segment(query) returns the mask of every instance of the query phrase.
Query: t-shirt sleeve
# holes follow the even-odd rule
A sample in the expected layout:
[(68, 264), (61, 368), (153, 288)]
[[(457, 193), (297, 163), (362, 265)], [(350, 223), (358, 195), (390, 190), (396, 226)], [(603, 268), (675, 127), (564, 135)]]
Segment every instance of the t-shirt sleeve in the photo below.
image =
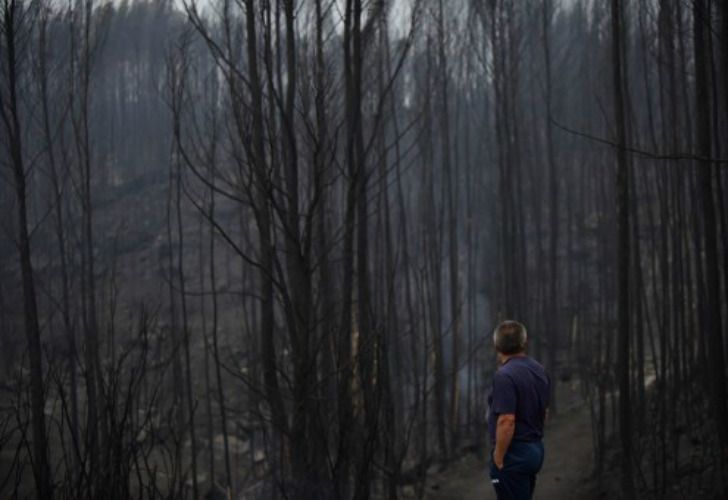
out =
[(508, 375), (495, 373), (493, 383), (493, 412), (498, 415), (503, 414), (516, 414), (517, 396), (515, 383)]

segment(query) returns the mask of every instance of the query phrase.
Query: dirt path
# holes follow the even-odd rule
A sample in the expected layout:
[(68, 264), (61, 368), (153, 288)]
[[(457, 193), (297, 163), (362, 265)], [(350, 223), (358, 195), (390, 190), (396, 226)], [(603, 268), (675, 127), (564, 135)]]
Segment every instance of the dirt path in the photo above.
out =
[[(588, 409), (574, 396), (571, 402), (564, 411), (547, 423), (544, 441), (546, 453), (544, 466), (538, 477), (534, 500), (588, 499), (593, 497), (588, 491), (588, 477), (591, 471), (592, 454), (591, 430)], [(442, 473), (431, 476), (428, 480), (426, 499), (431, 500), (487, 500), (496, 498), (488, 476), (488, 463), (479, 461), (474, 455), (468, 455)]]

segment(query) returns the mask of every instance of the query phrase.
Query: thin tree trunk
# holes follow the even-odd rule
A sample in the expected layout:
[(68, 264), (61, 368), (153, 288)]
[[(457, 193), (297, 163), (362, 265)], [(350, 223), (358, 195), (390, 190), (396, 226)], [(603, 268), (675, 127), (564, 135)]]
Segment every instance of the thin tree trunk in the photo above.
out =
[(251, 161), (253, 170), (255, 199), (254, 207), (259, 236), (259, 275), (261, 291), (261, 317), (260, 338), (263, 372), (264, 392), (271, 407), (273, 428), (282, 453), (281, 459), (286, 455), (287, 444), (285, 438), (288, 432), (288, 423), (278, 379), (275, 342), (274, 285), (274, 250), (272, 234), (273, 222), (270, 207), (270, 199), (272, 195), (270, 172), (265, 160), (263, 106), (263, 98), (258, 63), (256, 16), (257, 9), (255, 0), (245, 0), (245, 9), (247, 48), (247, 59), (251, 94), (252, 128)]
[(450, 314), (452, 338), (451, 351), (450, 412), (450, 456), (454, 453), (457, 446), (459, 430), (459, 406), (460, 394), (459, 373), (461, 342), (461, 316), (459, 268), (458, 227), (457, 208), (458, 204), (457, 195), (457, 176), (452, 172), (455, 168), (452, 162), (450, 119), (449, 115), (448, 72), (446, 49), (446, 36), (444, 18), (443, 0), (438, 1), (438, 43), (440, 96), (441, 102), (440, 126), (442, 145), (442, 157), (447, 203), (449, 252), (450, 296)]
[[(234, 488), (231, 470), (227, 416), (226, 399), (224, 393), (219, 347), (218, 326), (219, 309), (217, 291), (217, 276), (215, 266), (215, 234), (211, 229), (209, 237), (209, 262), (210, 286), (212, 302), (212, 318), (211, 333), (215, 366), (217, 397), (221, 420), (224, 449), (226, 480), (226, 489)], [(210, 187), (208, 212), (211, 219), (215, 217), (215, 176), (213, 170), (214, 161), (210, 161), (210, 171), (209, 175)]]
[(617, 279), (618, 351), (619, 409), (619, 428), (622, 452), (622, 472), (623, 490), (629, 499), (634, 496), (634, 486), (632, 473), (633, 459), (630, 389), (630, 283), (629, 275), (630, 269), (629, 167), (626, 148), (625, 91), (626, 74), (623, 59), (623, 46), (622, 7), (621, 0), (611, 0), (613, 82), (614, 101), (616, 116), (617, 142), (617, 164), (616, 185), (617, 207), (617, 262), (618, 268)]
[[(80, 88), (74, 89), (80, 93), (77, 114), (72, 121), (81, 178), (80, 194), (83, 219), (82, 224), (82, 250), (81, 254), (82, 266), (81, 278), (86, 370), (85, 374), (87, 398), (87, 431), (91, 470), (97, 470), (96, 478), (97, 484), (89, 484), (89, 488), (101, 487), (103, 474), (99, 469), (101, 452), (106, 450), (105, 414), (102, 393), (102, 377), (99, 358), (99, 332), (96, 308), (96, 285), (93, 244), (93, 208), (91, 184), (91, 171), (89, 117), (91, 54), (91, 1), (87, 0), (83, 7), (81, 59), (76, 61), (75, 47), (72, 47), (72, 76)], [(105, 460), (108, 455), (104, 453), (104, 470), (107, 470)], [(75, 69), (75, 64), (79, 64), (79, 68)], [(76, 35), (70, 34), (74, 40)]]
[[(721, 466), (724, 473), (728, 469), (728, 428), (725, 424), (728, 420), (728, 406), (726, 398), (724, 350), (722, 335), (720, 278), (718, 256), (717, 222), (714, 197), (714, 165), (708, 161), (700, 161), (698, 174), (703, 232), (703, 250), (705, 257), (705, 300), (703, 324), (702, 330), (705, 334), (709, 366), (708, 370), (711, 389), (711, 406), (717, 429), (721, 455)], [(712, 155), (710, 114), (711, 104), (709, 85), (708, 43), (706, 38), (710, 36), (710, 8), (706, 0), (696, 0), (693, 4), (695, 66), (696, 141), (698, 154), (707, 159)], [(726, 477), (722, 472), (719, 477)], [(723, 484), (724, 491), (728, 485)]]
[(214, 428), (212, 408), (212, 397), (213, 393), (210, 378), (210, 344), (207, 333), (207, 320), (205, 298), (206, 296), (205, 287), (204, 242), (204, 216), (200, 215), (198, 238), (199, 247), (198, 256), (200, 301), (200, 312), (202, 327), (204, 346), (204, 363), (203, 367), (204, 375), (205, 397), (205, 407), (207, 432), (208, 470), (210, 477), (210, 481), (213, 485), (216, 479), (215, 468), (214, 437)]
[(551, 0), (544, 0), (542, 15), (543, 42), (546, 73), (546, 102), (547, 116), (546, 125), (547, 139), (546, 143), (549, 174), (549, 210), (550, 222), (549, 253), (549, 288), (548, 311), (546, 315), (549, 320), (546, 329), (549, 333), (548, 366), (551, 372), (550, 397), (549, 409), (551, 413), (556, 414), (558, 410), (556, 395), (556, 388), (558, 381), (556, 370), (556, 360), (558, 345), (558, 335), (560, 331), (559, 298), (559, 276), (557, 264), (558, 259), (559, 209), (559, 185), (554, 148), (552, 116), (552, 78), (550, 40), (549, 36), (551, 19), (553, 9)]
[(23, 54), (19, 53), (18, 40), (23, 16), (31, 14), (14, 0), (9, 0), (2, 4), (2, 20), (3, 56), (5, 69), (0, 94), (0, 117), (4, 126), (14, 183), (17, 207), (18, 248), (22, 279), (23, 307), (24, 325), (30, 364), (32, 445), (34, 458), (33, 470), (38, 498), (52, 498), (53, 494), (51, 471), (48, 459), (48, 443), (44, 411), (45, 405), (42, 352), (36, 293), (31, 256), (31, 243), (28, 229), (27, 176), (22, 141), (22, 130), (20, 120), (18, 102), (19, 69)]
[(184, 228), (181, 205), (182, 189), (182, 173), (181, 164), (177, 163), (176, 168), (176, 193), (175, 200), (177, 224), (177, 272), (181, 306), (186, 376), (185, 377), (188, 410), (187, 421), (191, 445), (191, 467), (193, 491), (193, 498), (198, 498), (197, 465), (197, 446), (195, 420), (195, 414), (196, 400), (194, 396), (192, 377), (191, 346), (187, 307), (186, 286), (184, 270)]
[(70, 380), (71, 402), (71, 417), (70, 430), (74, 445), (73, 465), (77, 467), (79, 460), (79, 420), (77, 374), (76, 359), (77, 353), (75, 332), (72, 325), (70, 281), (67, 248), (63, 192), (58, 163), (55, 154), (55, 146), (51, 130), (51, 119), (50, 104), (48, 92), (48, 62), (47, 55), (48, 47), (46, 38), (48, 33), (48, 19), (44, 16), (41, 21), (39, 46), (40, 50), (40, 74), (41, 100), (43, 119), (43, 132), (48, 154), (48, 159), (51, 175), (51, 181), (55, 205), (56, 237), (61, 268), (61, 308), (64, 330), (68, 344), (67, 361)]

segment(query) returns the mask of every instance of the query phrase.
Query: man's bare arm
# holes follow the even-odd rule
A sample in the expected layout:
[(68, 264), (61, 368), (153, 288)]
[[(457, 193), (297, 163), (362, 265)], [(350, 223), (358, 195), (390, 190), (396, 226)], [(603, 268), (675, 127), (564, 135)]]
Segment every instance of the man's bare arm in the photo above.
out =
[(502, 414), (498, 416), (496, 428), (496, 441), (493, 459), (495, 464), (498, 469), (502, 469), (504, 458), (513, 437), (515, 429), (515, 414)]

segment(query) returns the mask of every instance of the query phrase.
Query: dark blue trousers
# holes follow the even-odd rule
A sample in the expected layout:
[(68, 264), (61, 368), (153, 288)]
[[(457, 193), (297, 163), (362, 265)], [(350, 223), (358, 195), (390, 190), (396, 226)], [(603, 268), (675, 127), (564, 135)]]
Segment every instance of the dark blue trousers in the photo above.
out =
[(541, 469), (544, 458), (544, 448), (542, 442), (533, 442), (513, 441), (509, 447), (504, 458), (504, 467), (499, 470), (493, 462), (491, 457), (490, 474), (491, 482), (496, 492), (498, 500), (531, 500), (535, 487), (536, 475)]

